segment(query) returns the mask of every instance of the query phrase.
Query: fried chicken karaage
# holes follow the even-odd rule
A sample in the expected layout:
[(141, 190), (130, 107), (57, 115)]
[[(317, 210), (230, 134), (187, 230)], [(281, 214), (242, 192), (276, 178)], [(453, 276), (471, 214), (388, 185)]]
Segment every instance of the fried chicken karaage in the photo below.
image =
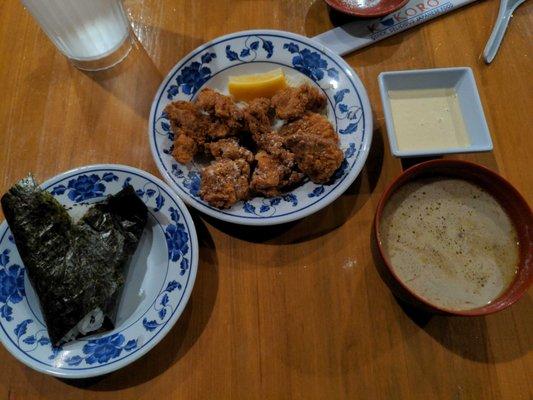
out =
[(201, 176), (200, 197), (214, 207), (223, 208), (228, 208), (237, 202), (248, 198), (249, 190), (250, 165), (244, 160), (240, 159), (234, 160), (224, 158), (213, 161), (209, 166), (202, 169)]
[(208, 118), (200, 112), (200, 110), (192, 103), (185, 101), (178, 101), (170, 103), (166, 106), (165, 111), (170, 122), (172, 131), (175, 137), (174, 144), (173, 155), (178, 162), (183, 163), (189, 163), (197, 153), (204, 146), (206, 139), (206, 134), (208, 127)]
[(198, 145), (196, 141), (190, 137), (183, 134), (177, 134), (179, 135), (175, 138), (172, 153), (173, 157), (179, 162), (185, 164), (191, 162), (198, 151)]
[(335, 144), (339, 144), (339, 138), (328, 119), (322, 115), (317, 113), (307, 113), (302, 118), (286, 124), (279, 130), (279, 135), (285, 138), (288, 136), (296, 134), (304, 136), (322, 137), (323, 138), (332, 140)]
[(272, 124), (275, 114), (273, 108), (272, 109), (270, 99), (264, 98), (259, 98), (252, 100), (244, 110), (244, 115), (245, 127), (252, 135), (255, 142), (259, 141), (261, 136), (270, 132)]
[(293, 186), (301, 181), (305, 175), (288, 167), (277, 158), (261, 149), (255, 156), (257, 164), (251, 178), (250, 187), (254, 192), (261, 194), (267, 197), (277, 196), (283, 193), (284, 189)]
[(209, 88), (204, 88), (199, 93), (196, 99), (195, 103), (198, 108), (210, 115), (212, 123), (219, 123), (226, 126), (228, 128), (224, 136), (221, 135), (221, 130), (217, 128), (216, 133), (211, 136), (218, 138), (224, 137), (234, 133), (243, 127), (243, 112), (233, 101), (229, 96), (226, 96)]
[(279, 92), (272, 97), (272, 105), (275, 109), (277, 117), (284, 120), (292, 120), (301, 117), (308, 111), (318, 112), (326, 106), (326, 97), (316, 88), (307, 84), (305, 84), (298, 87), (289, 87)]
[(339, 147), (339, 139), (328, 120), (322, 115), (314, 113), (309, 113), (300, 119), (286, 125), (280, 130), (280, 134), (284, 137), (285, 146), (294, 154), (296, 163), (299, 169), (311, 179), (315, 183), (326, 183), (340, 166), (344, 157), (342, 152)]
[(228, 159), (235, 160), (242, 159), (249, 163), (253, 161), (254, 157), (253, 153), (247, 149), (239, 145), (238, 141), (234, 138), (229, 138), (227, 139), (222, 139), (218, 141), (207, 144), (206, 146), (209, 150), (212, 156), (216, 159), (222, 159), (226, 158)]
[[(188, 163), (200, 152), (214, 159), (211, 164), (202, 169), (200, 195), (203, 200), (216, 208), (228, 208), (237, 202), (258, 195), (269, 197), (281, 195), (302, 182), (307, 175), (314, 183), (327, 183), (344, 160), (339, 145), (339, 138), (327, 118), (315, 112), (324, 110), (326, 99), (314, 86), (306, 85), (282, 90), (271, 98), (256, 98), (245, 105), (235, 104), (231, 98), (208, 88), (199, 92), (194, 102), (175, 101), (165, 108), (175, 137), (172, 155), (181, 163)], [(275, 117), (287, 122), (280, 129), (276, 129)]]

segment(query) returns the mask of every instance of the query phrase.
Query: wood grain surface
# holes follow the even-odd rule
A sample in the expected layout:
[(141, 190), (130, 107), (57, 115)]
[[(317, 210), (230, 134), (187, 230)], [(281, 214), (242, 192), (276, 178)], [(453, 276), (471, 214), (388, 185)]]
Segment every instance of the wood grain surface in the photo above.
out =
[[(423, 315), (397, 302), (377, 273), (371, 247), (371, 224), (379, 196), (405, 165), (390, 155), (376, 79), (381, 71), (452, 66), (472, 66), (494, 143), (492, 153), (452, 156), (485, 164), (511, 181), (531, 204), (533, 200), (532, 78), (533, 4), (529, 1), (516, 10), (497, 58), (487, 67), (480, 57), (497, 14), (498, 1), (481, 1), (345, 57), (359, 75), (367, 89), (374, 112), (375, 130), (370, 156), (359, 178), (342, 197), (319, 213), (288, 225), (271, 228), (246, 228), (219, 222), (192, 211), (200, 239), (200, 260), (198, 276), (191, 300), (180, 320), (164, 340), (141, 360), (111, 375), (87, 381), (64, 381), (35, 372), (17, 361), (0, 345), (0, 399), (359, 399), (533, 399), (533, 314), (531, 291), (509, 310), (481, 318), (453, 318)], [(0, 187), (2, 193), (31, 170), (41, 181), (69, 168), (95, 163), (124, 163), (158, 174), (149, 149), (147, 121), (151, 101), (163, 77), (181, 57), (206, 41), (227, 33), (250, 28), (275, 28), (313, 36), (345, 20), (338, 15), (330, 14), (322, 0), (212, 0), (208, 1), (156, 0), (125, 1), (139, 43), (122, 65), (108, 72), (85, 73), (73, 68), (53, 46), (17, 0), (1, 0), (0, 5)]]

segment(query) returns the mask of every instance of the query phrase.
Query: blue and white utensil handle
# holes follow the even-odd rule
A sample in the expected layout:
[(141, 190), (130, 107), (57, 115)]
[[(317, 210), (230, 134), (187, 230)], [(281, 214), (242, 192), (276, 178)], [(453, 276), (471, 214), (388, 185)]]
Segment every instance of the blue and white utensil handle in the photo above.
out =
[(487, 43), (483, 53), (484, 60), (488, 65), (494, 59), (504, 36), (512, 14), (516, 8), (526, 0), (521, 0), (508, 2), (507, 0), (501, 0), (498, 15), (492, 32)]
[(477, 0), (410, 0), (404, 7), (384, 17), (378, 19), (368, 20), (360, 20), (354, 21), (328, 31), (314, 37), (313, 39), (319, 42), (340, 55), (344, 55), (351, 52), (374, 43), (385, 38), (430, 20), (444, 14), (471, 3)]

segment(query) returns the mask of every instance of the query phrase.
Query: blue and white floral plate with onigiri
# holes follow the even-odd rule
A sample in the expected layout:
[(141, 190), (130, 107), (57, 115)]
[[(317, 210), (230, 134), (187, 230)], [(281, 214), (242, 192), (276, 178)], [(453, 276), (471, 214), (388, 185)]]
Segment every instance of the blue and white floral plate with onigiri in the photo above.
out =
[[(331, 203), (345, 191), (356, 178), (364, 165), (370, 149), (372, 132), (372, 120), (371, 109), (365, 89), (353, 69), (340, 57), (328, 49), (308, 38), (288, 32), (271, 30), (255, 30), (234, 33), (216, 39), (201, 46), (182, 59), (169, 73), (159, 88), (152, 105), (148, 130), (153, 156), (162, 175), (186, 203), (211, 216), (229, 222), (248, 225), (270, 225), (288, 222), (310, 215)], [(271, 198), (258, 197), (235, 204), (231, 209), (221, 210), (207, 204), (199, 196), (201, 164), (195, 162), (185, 165), (179, 163), (170, 155), (173, 139), (170, 124), (164, 111), (167, 104), (177, 100), (193, 100), (198, 91), (206, 86), (227, 94), (228, 76), (263, 72), (281, 67), (290, 82), (298, 84), (308, 81), (321, 89), (328, 99), (327, 115), (339, 136), (345, 159), (330, 185), (320, 185), (309, 182), (282, 196)]]
[(121, 368), (144, 355), (168, 333), (183, 311), (191, 293), (196, 276), (198, 260), (198, 246), (195, 228), (185, 205), (165, 183), (146, 172), (127, 166), (104, 164), (84, 167), (63, 173), (45, 182), (41, 186), (53, 194), (72, 214), (81, 216), (90, 204), (103, 200), (107, 195), (117, 193), (126, 184), (132, 185), (149, 210), (148, 222), (136, 252), (130, 261), (125, 285), (119, 301), (116, 325), (114, 330), (67, 343), (60, 348), (52, 348), (37, 298), (29, 281), (9, 228), (5, 220), (0, 226), (0, 339), (6, 348), (20, 361), (36, 370), (63, 378), (84, 378), (105, 374)]

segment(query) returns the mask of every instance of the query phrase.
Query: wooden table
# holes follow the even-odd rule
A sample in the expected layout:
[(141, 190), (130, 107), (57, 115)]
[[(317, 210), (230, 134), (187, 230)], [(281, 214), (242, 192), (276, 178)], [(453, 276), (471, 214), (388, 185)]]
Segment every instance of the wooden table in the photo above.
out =
[[(500, 172), (516, 186), (530, 203), (533, 199), (532, 136), (533, 81), (531, 73), (533, 2), (524, 4), (515, 13), (498, 56), (490, 67), (480, 57), (497, 13), (498, 1), (482, 1), (345, 57), (366, 85), (374, 111), (375, 129), (371, 153), (360, 177), (341, 198), (319, 213), (287, 226), (251, 229), (218, 222), (191, 210), (199, 233), (200, 263), (196, 285), (187, 309), (168, 336), (144, 358), (114, 374), (86, 382), (66, 382), (35, 372), (19, 362), (0, 346), (0, 399), (312, 399), (533, 399), (533, 318), (531, 292), (510, 309), (484, 318), (426, 317), (397, 303), (377, 273), (370, 248), (372, 220), (377, 202), (388, 183), (402, 171), (402, 163), (390, 155), (376, 78), (381, 71), (417, 68), (472, 66), (495, 146), (492, 153), (454, 156), (478, 162)], [(321, 0), (249, 1), (130, 0), (125, 2), (140, 44), (121, 65), (112, 71), (86, 74), (68, 65), (16, 0), (0, 2), (0, 169), (0, 188), (2, 193), (30, 170), (41, 180), (73, 167), (102, 162), (129, 164), (159, 175), (148, 148), (147, 119), (153, 96), (164, 75), (186, 53), (208, 40), (233, 31), (262, 27), (282, 29), (313, 36), (333, 26), (326, 7)]]

